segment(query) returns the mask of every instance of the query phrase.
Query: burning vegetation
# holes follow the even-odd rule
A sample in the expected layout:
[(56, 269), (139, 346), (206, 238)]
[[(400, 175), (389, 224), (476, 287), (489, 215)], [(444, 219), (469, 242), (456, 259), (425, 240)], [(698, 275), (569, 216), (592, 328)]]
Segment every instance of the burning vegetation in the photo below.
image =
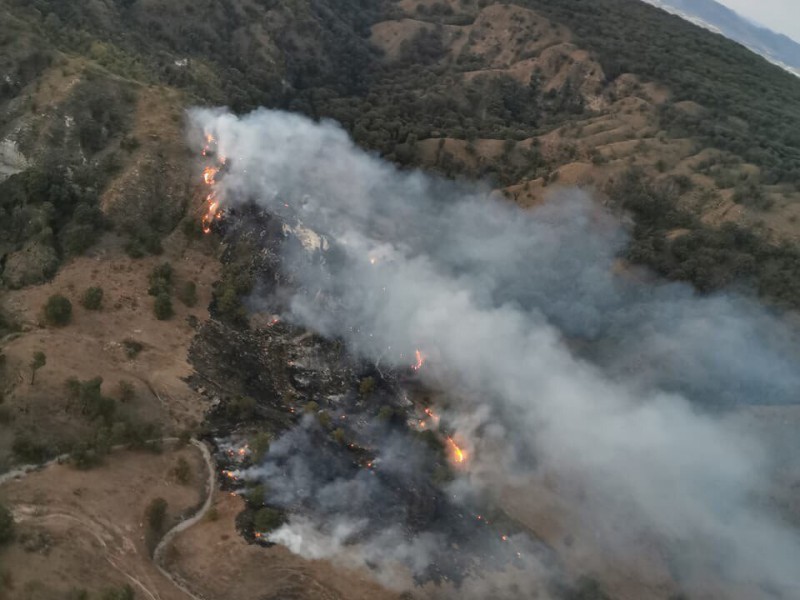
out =
[(206, 187), (210, 188), (205, 197), (205, 211), (201, 218), (201, 226), (204, 233), (207, 234), (211, 232), (212, 226), (215, 221), (222, 219), (224, 213), (220, 208), (220, 200), (215, 186), (218, 182), (218, 178), (226, 164), (226, 158), (217, 154), (217, 140), (212, 134), (206, 134), (205, 139), (205, 144), (201, 153), (202, 157), (207, 161), (211, 161), (211, 164), (207, 164), (202, 171), (202, 179), (203, 183)]

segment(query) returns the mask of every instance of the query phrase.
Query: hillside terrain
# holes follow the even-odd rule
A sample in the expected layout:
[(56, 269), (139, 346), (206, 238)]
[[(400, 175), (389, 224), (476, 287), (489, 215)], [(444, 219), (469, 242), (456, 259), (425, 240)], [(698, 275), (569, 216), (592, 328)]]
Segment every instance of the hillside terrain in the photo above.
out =
[(760, 26), (713, 0), (705, 0), (690, 2), (683, 0), (647, 0), (652, 4), (679, 15), (703, 27), (722, 34), (783, 67), (796, 75), (800, 75), (800, 44), (788, 37)]
[[(302, 413), (318, 415), (317, 451), (335, 458), (351, 431), (330, 421), (333, 405), (318, 406), (314, 393), (355, 398), (350, 409), (399, 424), (419, 407), (448, 397), (442, 390), (417, 390), (401, 401), (392, 396), (408, 377), (359, 364), (334, 342), (278, 317), (249, 299), (262, 281), (293, 283), (274, 263), (276, 252), (262, 232), (280, 231), (275, 220), (243, 211), (204, 236), (200, 224), (206, 197), (196, 153), (187, 145), (187, 108), (227, 106), (240, 114), (264, 105), (341, 123), (357, 144), (408, 171), (419, 168), (462, 182), (477, 180), (523, 208), (537, 207), (556, 189), (573, 186), (585, 189), (623, 223), (630, 235), (617, 264), (620, 271), (640, 279), (640, 265), (667, 279), (688, 282), (700, 295), (729, 290), (763, 301), (770, 311), (793, 323), (800, 304), (800, 80), (739, 45), (638, 0), (221, 0), (100, 0), (70, 4), (53, 0), (0, 0), (0, 472), (61, 457), (66, 462), (0, 486), (0, 500), (18, 520), (16, 539), (0, 550), (0, 598), (189, 598), (168, 582), (151, 561), (143, 511), (155, 496), (167, 498), (171, 524), (198, 503), (198, 492), (169, 471), (180, 456), (189, 462), (196, 485), (203, 467), (191, 448), (162, 448), (165, 439), (199, 437), (212, 444), (221, 469), (236, 472), (220, 439), (246, 439), (249, 450), (289, 429)], [(386, 591), (370, 578), (370, 569), (302, 558), (281, 546), (260, 547), (256, 528), (265, 491), (214, 490), (214, 515), (176, 537), (164, 564), (200, 598), (318, 598), (434, 597), (453, 582), (439, 572), (427, 575), (414, 590)], [(568, 599), (683, 598), (757, 597), (761, 589), (718, 587), (699, 576), (680, 579), (673, 557), (659, 551), (653, 539), (637, 539), (638, 561), (609, 554), (556, 499), (567, 483), (550, 473), (534, 486), (503, 490), (495, 521), (510, 532), (529, 532), (557, 558), (559, 581), (545, 593)], [(448, 500), (440, 490), (451, 475), (442, 442), (419, 435), (431, 456), (422, 485), (401, 494), (418, 526), (435, 524)], [(789, 522), (798, 523), (797, 473), (791, 465), (773, 498)], [(81, 577), (79, 563), (119, 556), (115, 568)], [(45, 562), (70, 576), (35, 579)], [(271, 589), (260, 587), (265, 552)], [(76, 553), (66, 552), (62, 541), (78, 539)], [(221, 555), (235, 567), (216, 574)], [(465, 549), (473, 531), (458, 531)], [(774, 420), (797, 419), (789, 408)]]

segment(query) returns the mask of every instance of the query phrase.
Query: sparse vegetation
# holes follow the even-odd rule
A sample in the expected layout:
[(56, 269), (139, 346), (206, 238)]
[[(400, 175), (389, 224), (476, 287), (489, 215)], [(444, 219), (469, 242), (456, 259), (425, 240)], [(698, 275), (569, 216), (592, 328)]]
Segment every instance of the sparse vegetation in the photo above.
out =
[(172, 472), (175, 478), (180, 484), (185, 485), (191, 482), (192, 478), (192, 471), (189, 462), (183, 457), (179, 457), (174, 467)]
[(124, 380), (120, 380), (118, 386), (119, 401), (123, 403), (130, 403), (134, 400), (136, 396), (135, 387), (128, 381)]
[(282, 525), (284, 520), (283, 514), (279, 511), (273, 508), (268, 507), (264, 507), (257, 510), (253, 518), (253, 526), (255, 530), (261, 533), (265, 533), (273, 531)]

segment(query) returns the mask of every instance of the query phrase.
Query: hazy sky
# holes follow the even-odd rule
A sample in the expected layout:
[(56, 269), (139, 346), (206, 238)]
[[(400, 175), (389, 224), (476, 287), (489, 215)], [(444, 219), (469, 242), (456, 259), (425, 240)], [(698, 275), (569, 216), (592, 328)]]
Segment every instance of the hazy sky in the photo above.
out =
[(800, 10), (798, 10), (798, 0), (716, 0), (744, 16), (777, 32), (785, 34), (800, 42)]

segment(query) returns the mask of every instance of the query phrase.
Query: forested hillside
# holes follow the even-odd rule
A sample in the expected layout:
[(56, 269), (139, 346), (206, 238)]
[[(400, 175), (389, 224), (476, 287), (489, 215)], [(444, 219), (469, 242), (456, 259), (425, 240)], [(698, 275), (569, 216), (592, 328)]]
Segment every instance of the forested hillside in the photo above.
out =
[[(800, 215), (800, 82), (742, 47), (637, 0), (521, 0), (513, 4), (482, 1), (238, 0), (223, 2), (109, 1), (88, 3), (2, 1), (3, 82), (1, 92), (4, 172), (23, 172), (2, 182), (4, 222), (13, 235), (4, 237), (4, 282), (15, 287), (50, 277), (61, 260), (83, 250), (107, 226), (126, 233), (133, 255), (159, 251), (158, 238), (176, 226), (188, 200), (178, 140), (182, 107), (194, 104), (227, 105), (242, 112), (263, 104), (341, 120), (359, 143), (403, 165), (422, 165), (450, 176), (488, 177), (523, 205), (540, 201), (545, 187), (557, 181), (591, 187), (634, 215), (637, 224), (630, 256), (674, 278), (687, 279), (706, 291), (736, 282), (789, 306), (800, 306), (796, 220)], [(151, 109), (173, 120), (169, 170), (161, 167), (164, 143), (137, 135), (135, 114), (156, 90), (162, 90)], [(148, 202), (148, 187), (163, 195), (159, 177), (169, 178), (170, 202)], [(132, 162), (140, 166), (134, 192), (123, 181)], [(114, 200), (123, 190), (127, 201)]]

